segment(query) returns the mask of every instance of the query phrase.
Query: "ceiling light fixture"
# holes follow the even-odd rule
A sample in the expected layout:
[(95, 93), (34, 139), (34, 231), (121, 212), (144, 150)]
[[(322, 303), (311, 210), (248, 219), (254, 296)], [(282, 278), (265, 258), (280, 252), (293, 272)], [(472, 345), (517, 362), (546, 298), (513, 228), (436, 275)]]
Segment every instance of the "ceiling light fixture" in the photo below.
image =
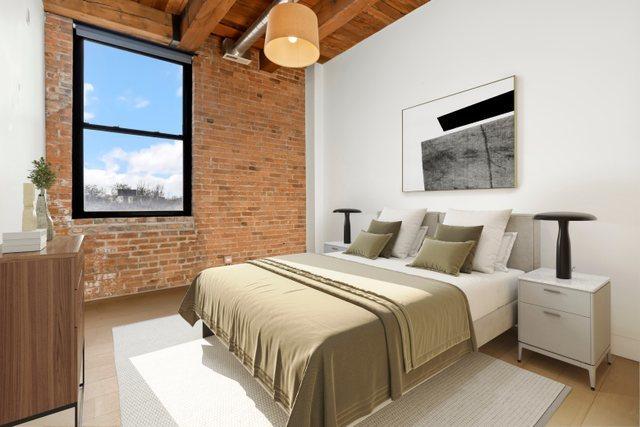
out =
[(283, 67), (296, 68), (303, 68), (316, 62), (319, 57), (319, 46), (318, 23), (316, 14), (308, 7), (298, 3), (283, 3), (274, 7), (269, 13), (264, 50), (266, 57), (274, 63)]

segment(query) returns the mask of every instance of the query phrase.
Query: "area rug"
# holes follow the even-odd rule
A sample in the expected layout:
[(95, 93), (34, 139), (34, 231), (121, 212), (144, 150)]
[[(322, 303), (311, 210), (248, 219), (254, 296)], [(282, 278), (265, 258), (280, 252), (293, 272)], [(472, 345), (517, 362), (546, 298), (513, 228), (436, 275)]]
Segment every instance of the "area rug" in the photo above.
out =
[[(285, 426), (287, 418), (284, 413), (243, 366), (215, 337), (201, 338), (200, 323), (193, 328), (176, 315), (113, 328), (115, 358), (119, 388), (122, 425), (130, 426)], [(388, 403), (366, 419), (357, 421), (359, 426), (540, 426), (545, 424), (567, 395), (571, 389), (562, 384), (481, 353), (472, 353), (409, 392), (397, 401)]]

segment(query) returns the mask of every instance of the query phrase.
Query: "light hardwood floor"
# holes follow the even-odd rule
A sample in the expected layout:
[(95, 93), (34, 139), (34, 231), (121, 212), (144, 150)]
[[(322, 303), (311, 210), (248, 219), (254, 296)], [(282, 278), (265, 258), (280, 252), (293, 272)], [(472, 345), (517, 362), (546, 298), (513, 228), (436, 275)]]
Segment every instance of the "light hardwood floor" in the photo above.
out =
[[(522, 363), (516, 361), (517, 349), (515, 331), (509, 331), (481, 348), (487, 354), (561, 382), (572, 387), (571, 393), (553, 417), (549, 425), (639, 425), (639, 363), (616, 356), (612, 365), (602, 364), (599, 369), (596, 391), (590, 391), (587, 371), (535, 353), (525, 351)], [(117, 380), (113, 352), (112, 327), (120, 325), (175, 314), (186, 288), (180, 288), (109, 300), (87, 304), (85, 314), (86, 356), (86, 374), (83, 422), (84, 426), (111, 426), (120, 424)]]

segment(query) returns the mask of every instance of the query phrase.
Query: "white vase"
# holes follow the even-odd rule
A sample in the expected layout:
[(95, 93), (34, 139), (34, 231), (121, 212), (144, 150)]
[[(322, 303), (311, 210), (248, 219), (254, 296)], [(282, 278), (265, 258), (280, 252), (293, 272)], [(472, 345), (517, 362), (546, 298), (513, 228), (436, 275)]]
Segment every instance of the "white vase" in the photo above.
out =
[(37, 200), (36, 207), (37, 224), (37, 228), (47, 228), (47, 239), (48, 241), (52, 240), (55, 235), (53, 227), (53, 223), (48, 209), (47, 197), (46, 190), (41, 190)]
[(23, 183), (23, 202), (22, 225), (22, 231), (30, 231), (36, 229), (37, 225), (37, 220), (35, 206), (35, 186), (31, 183)]

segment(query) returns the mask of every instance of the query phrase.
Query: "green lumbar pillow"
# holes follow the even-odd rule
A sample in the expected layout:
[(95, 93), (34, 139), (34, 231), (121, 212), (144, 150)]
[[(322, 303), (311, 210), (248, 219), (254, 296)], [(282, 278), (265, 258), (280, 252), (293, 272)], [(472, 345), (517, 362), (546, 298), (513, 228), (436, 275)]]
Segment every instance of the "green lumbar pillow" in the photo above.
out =
[(407, 266), (422, 268), (457, 276), (467, 257), (475, 245), (475, 241), (459, 242), (449, 242), (437, 240), (427, 237), (414, 261)]
[(438, 224), (434, 238), (437, 240), (449, 242), (462, 242), (473, 241), (476, 243), (471, 250), (460, 270), (463, 273), (472, 273), (472, 265), (476, 248), (484, 226), (457, 226), (441, 224)]
[(387, 222), (379, 221), (374, 219), (371, 222), (367, 231), (368, 233), (379, 234), (392, 234), (392, 236), (387, 243), (383, 249), (379, 256), (386, 258), (390, 258), (392, 249), (398, 236), (402, 221), (392, 222)]
[(384, 234), (375, 234), (363, 231), (361, 231), (353, 242), (344, 253), (354, 255), (365, 257), (371, 259), (376, 259), (385, 247), (385, 246), (392, 237), (392, 233)]

